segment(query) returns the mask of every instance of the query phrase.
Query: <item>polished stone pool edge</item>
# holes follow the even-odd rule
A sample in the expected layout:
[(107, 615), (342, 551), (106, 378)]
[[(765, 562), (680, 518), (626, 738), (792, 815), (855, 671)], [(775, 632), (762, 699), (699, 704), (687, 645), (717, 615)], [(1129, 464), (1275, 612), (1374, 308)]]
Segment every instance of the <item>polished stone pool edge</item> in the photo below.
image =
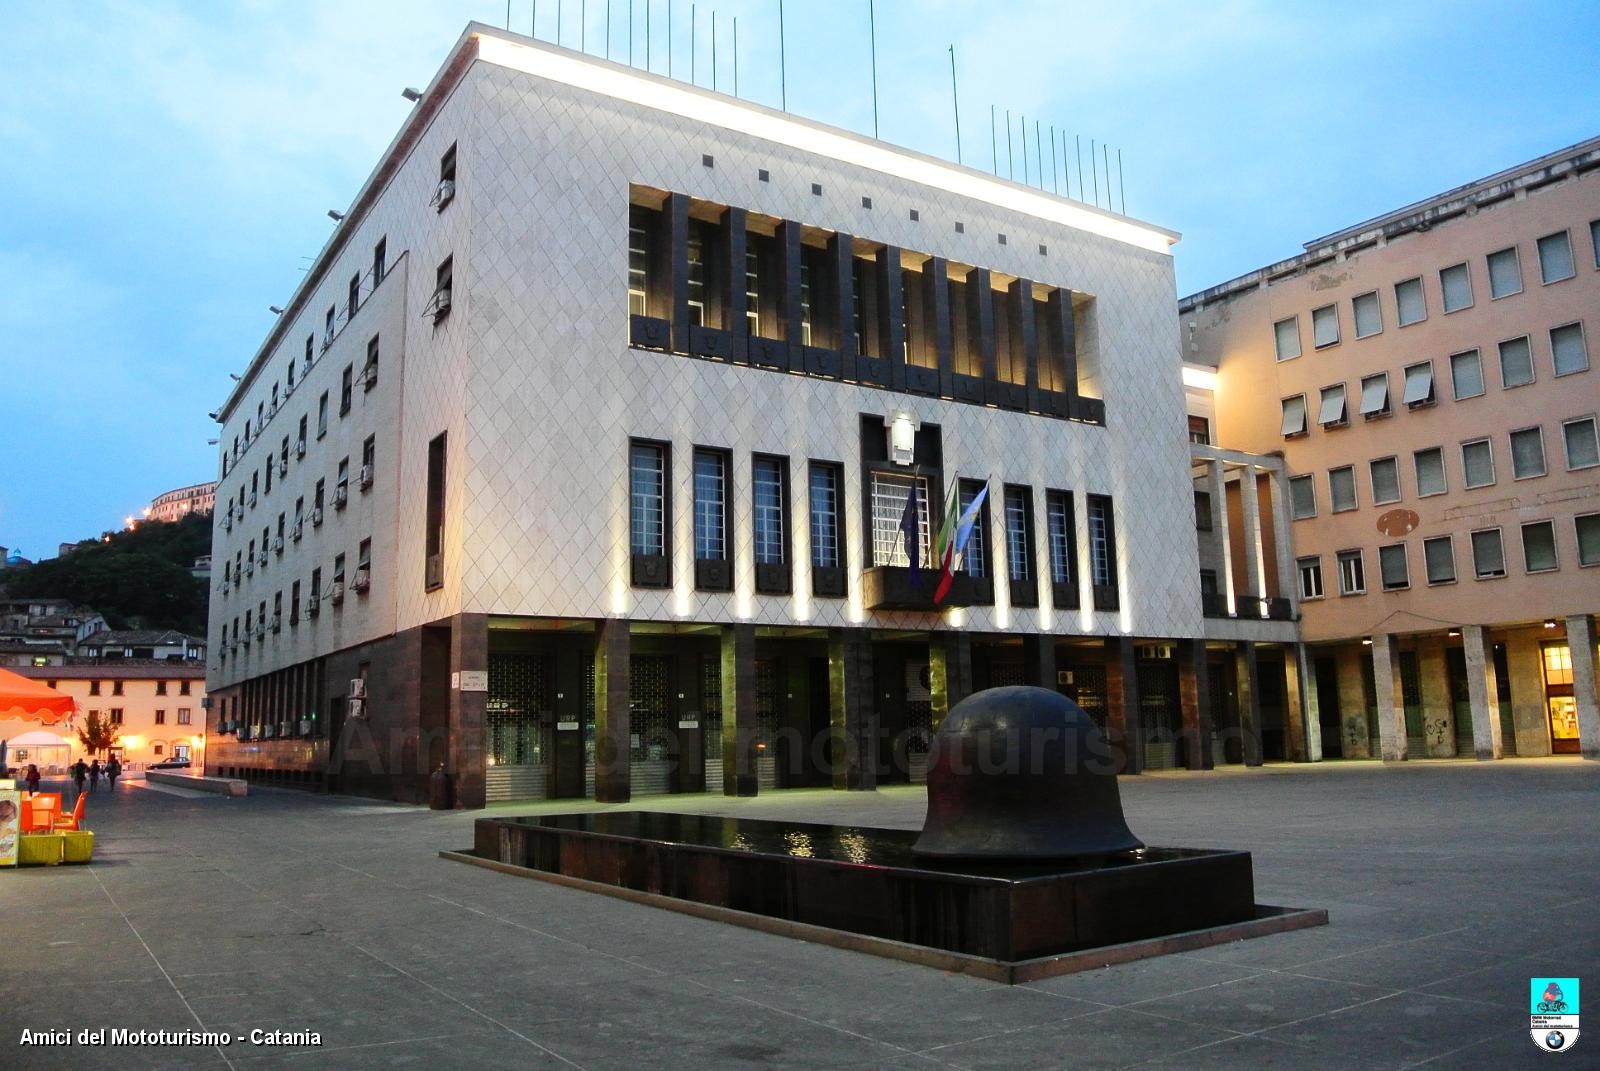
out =
[(524, 878), (528, 878), (749, 929), (939, 969), (1009, 985), (1018, 984), (1170, 954), (1197, 950), (1242, 940), (1329, 924), (1326, 909), (1307, 909), (1257, 904), (1255, 919), (1154, 938), (1012, 962), (985, 958), (758, 914), (481, 858), (471, 849), (439, 851), (440, 858)]

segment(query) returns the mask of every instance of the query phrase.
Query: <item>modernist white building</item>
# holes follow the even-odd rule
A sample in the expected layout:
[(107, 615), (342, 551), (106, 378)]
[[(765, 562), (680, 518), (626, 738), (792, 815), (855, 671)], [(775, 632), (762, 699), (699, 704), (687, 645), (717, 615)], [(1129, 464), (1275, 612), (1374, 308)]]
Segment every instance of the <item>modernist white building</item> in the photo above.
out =
[[(1215, 719), (1255, 730), (1254, 642), (1293, 644), (1294, 625), (1257, 616), (1220, 622), (1248, 661), (1249, 682), (1220, 689), (1208, 671), (1183, 383), (1172, 372), (1178, 346), (1171, 231), (704, 89), (474, 24), (452, 50), (223, 407), (210, 625), (211, 769), (397, 798), (420, 798), (433, 768), (452, 774), (458, 800), (719, 790), (825, 783), (852, 788), (919, 776), (922, 739), (950, 704), (977, 687), (1027, 681), (1061, 686), (1125, 741), (1127, 769), (1176, 761), (1210, 765), (1213, 697), (1245, 707)], [(929, 544), (951, 492), (968, 502), (987, 483), (988, 503), (960, 581), (937, 609)], [(921, 587), (912, 578), (899, 526), (913, 485), (921, 505)], [(1300, 717), (1293, 672), (1274, 701), (1290, 721)]]

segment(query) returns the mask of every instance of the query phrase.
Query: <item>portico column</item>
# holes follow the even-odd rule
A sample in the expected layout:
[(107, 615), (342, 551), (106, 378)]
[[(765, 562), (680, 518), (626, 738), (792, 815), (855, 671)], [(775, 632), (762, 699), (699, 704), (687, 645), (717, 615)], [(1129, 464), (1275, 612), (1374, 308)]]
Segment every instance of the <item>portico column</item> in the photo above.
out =
[(1464, 647), (1475, 755), (1482, 762), (1501, 758), (1503, 754), (1502, 728), (1498, 707), (1498, 680), (1487, 626), (1475, 625), (1461, 628)]
[(1305, 645), (1296, 643), (1285, 648), (1287, 746), (1290, 760), (1298, 762), (1316, 761), (1321, 760), (1320, 719), (1314, 666), (1309, 657)]
[(1235, 605), (1236, 579), (1233, 571), (1230, 516), (1226, 495), (1226, 483), (1223, 464), (1220, 460), (1213, 459), (1206, 462), (1207, 475), (1206, 480), (1214, 512), (1215, 537), (1220, 548), (1222, 565), (1221, 590), (1226, 599), (1226, 605), (1231, 615)]
[(1235, 673), (1239, 728), (1242, 738), (1240, 743), (1245, 766), (1260, 766), (1263, 762), (1259, 728), (1260, 722), (1257, 653), (1252, 642), (1240, 642), (1235, 648)]
[[(449, 706), (449, 754), (456, 807), (479, 808), (485, 805), (486, 779), (485, 713), (487, 705), (487, 618), (480, 614), (459, 614), (454, 619), (450, 633), (450, 662), (452, 681)], [(406, 776), (421, 771), (405, 770)]]
[(1052, 690), (1057, 688), (1055, 636), (1047, 634), (1028, 634), (1023, 637), (1023, 667), (1024, 683)]
[(870, 635), (866, 629), (838, 628), (829, 630), (830, 711), (830, 742), (833, 788), (844, 790), (874, 790), (876, 786), (878, 719), (873, 694), (873, 674)]
[(1105, 640), (1106, 656), (1107, 727), (1112, 746), (1121, 748), (1125, 757), (1122, 767), (1118, 772), (1136, 774), (1144, 769), (1144, 735), (1141, 721), (1133, 642), (1132, 637), (1116, 637)]
[(1381, 758), (1387, 762), (1406, 761), (1408, 745), (1401, 677), (1399, 672), (1398, 643), (1395, 635), (1379, 633), (1372, 637), (1372, 653), (1379, 727)]
[(1594, 618), (1585, 614), (1569, 616), (1566, 620), (1566, 629), (1573, 672), (1573, 689), (1578, 723), (1581, 753), (1585, 759), (1600, 760), (1600, 698), (1597, 694), (1596, 635)]
[[(1260, 519), (1259, 501), (1254, 465), (1244, 465), (1240, 477), (1242, 518), (1247, 594), (1264, 598), (1264, 555)], [(1258, 604), (1252, 612), (1241, 616), (1260, 618), (1263, 608)]]
[(629, 696), (630, 662), (629, 621), (622, 619), (604, 619), (596, 622), (595, 641), (595, 798), (597, 802), (626, 803), (631, 797), (631, 738)]
[(936, 733), (950, 709), (972, 693), (972, 662), (970, 637), (962, 631), (938, 631), (930, 634), (931, 727)]
[(756, 719), (754, 649), (754, 624), (741, 623), (721, 627), (722, 744), (723, 791), (726, 796), (750, 797), (758, 794), (758, 779), (756, 765)]
[(1186, 765), (1189, 770), (1207, 770), (1215, 768), (1211, 744), (1213, 721), (1209, 680), (1209, 670), (1204, 639), (1179, 641), (1179, 688), (1186, 748)]

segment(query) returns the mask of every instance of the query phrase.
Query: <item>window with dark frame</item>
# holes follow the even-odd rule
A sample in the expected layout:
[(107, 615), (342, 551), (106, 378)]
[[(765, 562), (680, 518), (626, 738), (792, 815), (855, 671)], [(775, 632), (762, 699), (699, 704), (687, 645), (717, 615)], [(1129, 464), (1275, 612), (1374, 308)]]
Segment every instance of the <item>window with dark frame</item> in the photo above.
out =
[(730, 457), (725, 450), (696, 447), (693, 454), (693, 511), (695, 574), (696, 589), (726, 591), (732, 588), (733, 569), (730, 563), (727, 497), (730, 471)]
[(1060, 490), (1046, 490), (1046, 499), (1048, 554), (1051, 577), (1053, 605), (1058, 608), (1075, 609), (1079, 603), (1076, 578), (1075, 513), (1072, 493)]
[[(988, 570), (987, 537), (989, 530), (989, 502), (986, 496), (977, 515), (963, 552), (961, 568), (968, 576), (978, 579), (988, 578)], [(963, 480), (958, 485), (959, 507), (961, 515), (965, 515), (986, 485), (985, 481)]]
[(1003, 491), (1008, 578), (1010, 583), (1012, 606), (1031, 607), (1039, 605), (1034, 569), (1034, 542), (1031, 487), (1007, 484)]
[(1088, 516), (1091, 572), (1096, 610), (1116, 610), (1119, 606), (1119, 588), (1117, 574), (1114, 511), (1111, 496), (1090, 494), (1086, 498)]
[(669, 529), (667, 482), (669, 447), (664, 443), (631, 439), (629, 447), (630, 550), (632, 557), (631, 583), (636, 587), (668, 587), (671, 582), (668, 535)]
[(752, 491), (754, 556), (756, 565), (756, 591), (766, 593), (787, 593), (791, 588), (788, 549), (787, 494), (787, 459), (756, 454), (752, 460)]
[(441, 433), (430, 441), (428, 448), (425, 548), (425, 590), (435, 590), (443, 585), (442, 558), (445, 512), (447, 433)]

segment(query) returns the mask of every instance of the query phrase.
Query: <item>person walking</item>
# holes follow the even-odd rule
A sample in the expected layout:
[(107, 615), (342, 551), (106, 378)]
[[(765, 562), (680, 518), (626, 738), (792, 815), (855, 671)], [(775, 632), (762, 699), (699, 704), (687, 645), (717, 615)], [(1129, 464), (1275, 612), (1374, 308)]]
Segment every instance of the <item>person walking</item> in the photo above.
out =
[(89, 789), (91, 793), (97, 789), (102, 770), (99, 760), (96, 758), (92, 763), (88, 770), (89, 782)]
[(77, 763), (72, 766), (72, 774), (75, 785), (76, 791), (79, 795), (83, 794), (85, 782), (88, 772), (88, 767), (84, 761), (80, 758)]
[(121, 772), (121, 766), (120, 761), (114, 754), (109, 760), (105, 769), (109, 790), (114, 792), (117, 779)]
[(30, 763), (26, 772), (25, 779), (28, 789), (31, 794), (35, 794), (39, 791), (40, 775), (37, 765)]

